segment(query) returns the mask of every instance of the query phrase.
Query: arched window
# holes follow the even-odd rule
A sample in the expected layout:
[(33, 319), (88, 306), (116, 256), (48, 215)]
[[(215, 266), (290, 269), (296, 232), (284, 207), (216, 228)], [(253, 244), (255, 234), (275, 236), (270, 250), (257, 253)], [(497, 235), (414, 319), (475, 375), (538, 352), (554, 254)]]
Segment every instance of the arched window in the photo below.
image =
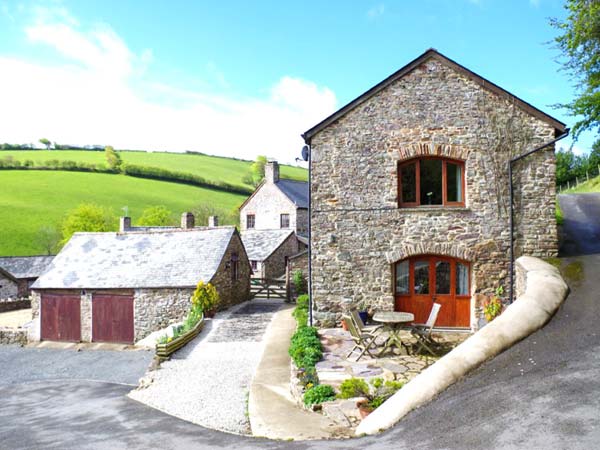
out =
[(465, 200), (464, 161), (435, 157), (424, 157), (399, 163), (398, 170), (398, 191), (399, 207), (436, 206), (465, 206)]

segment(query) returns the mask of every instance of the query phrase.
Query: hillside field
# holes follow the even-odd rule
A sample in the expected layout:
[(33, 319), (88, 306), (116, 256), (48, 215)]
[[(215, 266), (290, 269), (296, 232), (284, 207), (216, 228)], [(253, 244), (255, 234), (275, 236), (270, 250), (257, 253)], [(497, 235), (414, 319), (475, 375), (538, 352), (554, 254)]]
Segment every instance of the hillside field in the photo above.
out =
[[(123, 215), (122, 207), (127, 206), (134, 223), (146, 207), (162, 205), (172, 211), (175, 219), (184, 211), (191, 210), (201, 205), (206, 205), (229, 211), (237, 207), (245, 200), (246, 196), (232, 193), (181, 184), (109, 174), (53, 171), (19, 170), (2, 170), (0, 174), (0, 256), (42, 254), (44, 249), (36, 242), (37, 231), (44, 225), (58, 225), (68, 211), (83, 203), (95, 203), (112, 209), (116, 216)], [(85, 157), (104, 157), (102, 152), (75, 152), (85, 154)], [(52, 156), (68, 152), (51, 152)], [(190, 155), (190, 160), (200, 157)], [(47, 153), (35, 151), (33, 153)]]
[[(125, 163), (163, 168), (168, 170), (191, 173), (202, 176), (207, 180), (226, 182), (236, 186), (253, 189), (251, 185), (246, 184), (241, 180), (250, 170), (251, 162), (228, 158), (197, 154), (154, 152), (128, 151), (118, 151)], [(66, 160), (99, 165), (106, 165), (105, 155), (103, 151), (59, 150), (2, 150), (0, 154), (0, 159), (9, 156), (21, 162), (28, 160), (34, 161), (34, 165), (40, 165), (49, 160)], [(281, 178), (307, 180), (307, 170), (299, 167), (280, 165)]]

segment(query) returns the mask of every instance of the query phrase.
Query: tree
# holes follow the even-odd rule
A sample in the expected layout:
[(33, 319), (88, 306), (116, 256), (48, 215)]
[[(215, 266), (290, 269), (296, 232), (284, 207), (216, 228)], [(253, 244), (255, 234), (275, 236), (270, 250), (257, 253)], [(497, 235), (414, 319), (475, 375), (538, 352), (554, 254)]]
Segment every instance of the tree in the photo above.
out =
[(61, 226), (62, 241), (59, 243), (64, 246), (75, 232), (99, 232), (116, 231), (117, 227), (117, 217), (109, 209), (93, 204), (82, 204), (68, 213)]
[(578, 93), (575, 99), (569, 103), (556, 105), (567, 109), (571, 115), (581, 117), (573, 127), (573, 136), (576, 141), (581, 132), (588, 130), (600, 131), (600, 0), (567, 0), (565, 8), (568, 12), (567, 18), (563, 22), (555, 18), (550, 20), (551, 25), (562, 33), (554, 39), (563, 59), (563, 67), (575, 82)]
[(259, 155), (253, 163), (250, 168), (255, 187), (261, 182), (265, 175), (265, 166), (267, 162), (267, 156)]
[(51, 141), (45, 138), (42, 138), (38, 140), (41, 144), (45, 145), (47, 150), (49, 150), (51, 145)]
[(55, 226), (50, 226), (46, 225), (39, 228), (36, 236), (35, 241), (39, 247), (43, 249), (45, 254), (49, 255), (53, 255), (57, 253), (59, 249), (59, 244), (61, 239), (61, 235), (59, 231)]
[(139, 226), (166, 226), (175, 225), (176, 223), (173, 219), (172, 214), (173, 213), (163, 206), (153, 206), (155, 207), (150, 207), (144, 210), (141, 216), (138, 221)]
[(556, 184), (560, 186), (565, 184), (570, 181), (574, 180), (576, 175), (575, 172), (575, 167), (576, 159), (571, 149), (566, 149), (560, 148), (556, 153)]
[(599, 168), (600, 164), (600, 139), (595, 141), (592, 147), (592, 148), (588, 156), (588, 162), (589, 170), (591, 171), (596, 169)]
[(107, 162), (110, 168), (117, 171), (120, 169), (122, 162), (120, 155), (116, 152), (112, 146), (106, 146), (105, 149), (105, 154)]

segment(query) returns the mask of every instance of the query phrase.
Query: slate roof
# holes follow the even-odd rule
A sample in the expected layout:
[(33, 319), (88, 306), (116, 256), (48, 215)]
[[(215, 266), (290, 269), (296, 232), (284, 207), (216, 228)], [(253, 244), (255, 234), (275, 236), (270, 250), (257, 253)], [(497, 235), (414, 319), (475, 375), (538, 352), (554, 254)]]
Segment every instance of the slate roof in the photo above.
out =
[(249, 260), (263, 261), (269, 257), (290, 235), (294, 233), (293, 230), (287, 229), (259, 230), (251, 229), (253, 230), (245, 230), (241, 232), (241, 238), (247, 253)]
[(76, 233), (53, 261), (48, 271), (31, 286), (35, 289), (90, 289), (195, 287), (199, 280), (210, 281), (215, 274), (235, 231), (235, 227), (218, 227), (220, 228), (172, 231), (112, 233)]
[(308, 208), (309, 202), (309, 189), (308, 182), (291, 180), (285, 179), (279, 179), (275, 184), (298, 208)]
[(51, 256), (38, 256), (16, 257), (0, 257), (0, 267), (17, 279), (37, 278), (45, 271), (53, 260), (54, 256), (50, 255)]

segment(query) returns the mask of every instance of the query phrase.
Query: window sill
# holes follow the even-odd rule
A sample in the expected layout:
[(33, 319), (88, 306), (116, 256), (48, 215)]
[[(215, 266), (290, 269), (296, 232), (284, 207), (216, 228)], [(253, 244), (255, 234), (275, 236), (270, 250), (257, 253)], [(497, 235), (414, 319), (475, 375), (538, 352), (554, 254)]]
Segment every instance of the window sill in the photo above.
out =
[(458, 207), (446, 206), (447, 207), (439, 206), (420, 206), (418, 207), (399, 207), (398, 210), (412, 213), (416, 212), (421, 213), (429, 213), (433, 212), (438, 213), (442, 212), (446, 213), (459, 212), (463, 213), (467, 212), (471, 212), (471, 209), (467, 207), (461, 207), (463, 206)]

